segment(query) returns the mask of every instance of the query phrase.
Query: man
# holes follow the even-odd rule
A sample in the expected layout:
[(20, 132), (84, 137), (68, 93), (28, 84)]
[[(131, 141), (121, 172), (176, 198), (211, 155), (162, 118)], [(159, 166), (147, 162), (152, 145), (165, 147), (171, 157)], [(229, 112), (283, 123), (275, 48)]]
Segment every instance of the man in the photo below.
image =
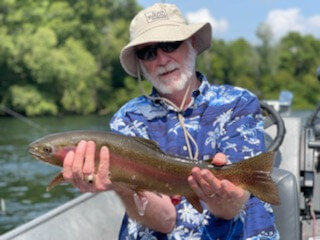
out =
[[(263, 152), (265, 148), (262, 116), (257, 98), (246, 90), (229, 86), (211, 86), (204, 75), (195, 70), (196, 56), (211, 46), (211, 24), (188, 24), (175, 5), (158, 3), (140, 12), (132, 21), (130, 27), (131, 42), (123, 48), (120, 57), (122, 66), (129, 75), (140, 78), (142, 73), (154, 86), (151, 96), (142, 96), (128, 102), (115, 114), (110, 124), (112, 130), (122, 134), (142, 137), (156, 141), (162, 150), (168, 153), (188, 158), (192, 161), (213, 158), (213, 163), (223, 165), (228, 161), (235, 162)], [(150, 191), (137, 195), (133, 190), (111, 182), (108, 176), (109, 153), (107, 147), (100, 149), (100, 165), (93, 184), (84, 180), (94, 173), (94, 165), (95, 143), (82, 141), (78, 145), (76, 151), (68, 153), (64, 162), (64, 178), (70, 181), (82, 191), (97, 191), (114, 190), (121, 198), (126, 208), (126, 212), (119, 235), (119, 239), (279, 239), (279, 235), (274, 225), (274, 218), (270, 205), (262, 202), (245, 191), (226, 180), (218, 180), (210, 171), (194, 168), (188, 179), (190, 185), (200, 199), (205, 211), (200, 213), (182, 196), (160, 196)]]

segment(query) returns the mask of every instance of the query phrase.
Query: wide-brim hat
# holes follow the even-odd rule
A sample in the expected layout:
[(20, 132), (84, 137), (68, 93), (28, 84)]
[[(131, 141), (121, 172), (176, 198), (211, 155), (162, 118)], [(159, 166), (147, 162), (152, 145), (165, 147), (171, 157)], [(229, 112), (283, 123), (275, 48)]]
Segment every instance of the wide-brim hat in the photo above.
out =
[(133, 77), (137, 77), (137, 68), (138, 60), (135, 53), (135, 47), (141, 44), (152, 42), (159, 42), (182, 41), (194, 36), (195, 38), (195, 48), (198, 55), (208, 48), (210, 47), (212, 39), (212, 31), (210, 23), (197, 23), (189, 24), (183, 16), (178, 8), (172, 4), (158, 3), (141, 11), (134, 17), (130, 25), (130, 42), (121, 50), (120, 57), (120, 61), (122, 66), (127, 73)]

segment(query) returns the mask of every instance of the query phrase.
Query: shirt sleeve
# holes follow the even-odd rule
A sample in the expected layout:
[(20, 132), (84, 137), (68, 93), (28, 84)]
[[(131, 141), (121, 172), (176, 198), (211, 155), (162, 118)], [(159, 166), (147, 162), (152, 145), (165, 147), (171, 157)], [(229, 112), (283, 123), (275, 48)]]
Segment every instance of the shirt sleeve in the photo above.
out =
[(146, 125), (142, 116), (137, 115), (133, 117), (129, 114), (127, 114), (123, 115), (122, 113), (126, 111), (118, 111), (112, 118), (110, 121), (110, 128), (112, 132), (114, 132), (129, 136), (136, 136), (144, 138), (149, 139), (149, 135), (148, 134)]

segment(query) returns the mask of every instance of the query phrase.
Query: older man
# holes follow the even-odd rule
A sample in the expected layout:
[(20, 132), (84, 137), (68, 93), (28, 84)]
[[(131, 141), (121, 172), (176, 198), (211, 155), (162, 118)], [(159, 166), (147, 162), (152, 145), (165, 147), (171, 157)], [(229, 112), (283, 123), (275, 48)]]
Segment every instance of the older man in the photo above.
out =
[[(123, 48), (120, 57), (122, 66), (129, 75), (140, 79), (142, 75), (155, 86), (150, 96), (143, 95), (130, 101), (115, 114), (110, 124), (112, 130), (122, 134), (142, 137), (156, 141), (162, 150), (170, 154), (186, 157), (191, 161), (212, 158), (215, 164), (225, 165), (227, 161), (236, 162), (265, 151), (263, 124), (258, 99), (247, 90), (230, 86), (210, 85), (203, 74), (195, 70), (196, 57), (210, 46), (212, 33), (210, 23), (188, 24), (175, 5), (159, 3), (139, 12), (130, 24), (130, 43)], [(64, 162), (64, 177), (83, 191), (98, 191), (115, 190), (125, 204), (126, 212), (119, 235), (119, 239), (279, 239), (279, 235), (274, 225), (274, 218), (270, 205), (262, 202), (245, 191), (226, 180), (218, 180), (210, 171), (194, 168), (188, 179), (190, 186), (201, 200), (204, 212), (200, 213), (182, 196), (162, 196), (149, 192), (137, 194), (131, 189), (112, 183), (108, 177), (109, 155), (107, 147), (100, 149), (100, 163), (94, 184), (84, 181), (86, 175), (94, 173), (95, 142), (81, 141), (75, 152), (69, 152)]]

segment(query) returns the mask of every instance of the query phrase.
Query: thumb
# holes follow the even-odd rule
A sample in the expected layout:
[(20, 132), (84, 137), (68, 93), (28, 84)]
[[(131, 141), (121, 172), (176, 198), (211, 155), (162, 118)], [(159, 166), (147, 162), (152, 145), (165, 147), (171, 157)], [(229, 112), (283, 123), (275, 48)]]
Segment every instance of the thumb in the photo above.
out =
[(217, 153), (212, 159), (212, 164), (219, 166), (222, 166), (227, 164), (227, 159), (225, 154), (220, 152), (221, 153)]

